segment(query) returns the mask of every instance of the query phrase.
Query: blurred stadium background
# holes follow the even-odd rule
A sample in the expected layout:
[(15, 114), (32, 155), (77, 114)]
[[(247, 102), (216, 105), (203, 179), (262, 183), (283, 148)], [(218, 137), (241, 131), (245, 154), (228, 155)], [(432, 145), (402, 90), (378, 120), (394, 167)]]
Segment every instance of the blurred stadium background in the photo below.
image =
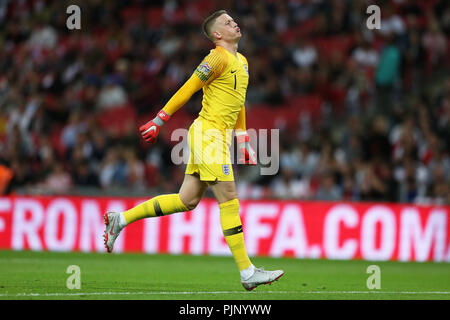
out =
[[(184, 175), (184, 166), (171, 163), (171, 132), (177, 128), (187, 128), (200, 111), (202, 93), (196, 93), (162, 130), (156, 144), (151, 146), (141, 140), (137, 128), (152, 118), (184, 82), (213, 46), (201, 33), (202, 20), (214, 10), (226, 9), (238, 23), (243, 33), (238, 49), (249, 61), (250, 82), (247, 94), (247, 128), (262, 129), (280, 128), (280, 171), (274, 176), (260, 176), (258, 168), (238, 166), (235, 170), (239, 196), (243, 203), (244, 219), (253, 231), (263, 223), (250, 219), (249, 205), (266, 201), (277, 206), (275, 212), (258, 218), (272, 220), (272, 227), (284, 235), (248, 233), (249, 252), (254, 255), (347, 259), (450, 261), (449, 239), (450, 235), (450, 93), (449, 60), (450, 2), (445, 0), (403, 0), (381, 1), (347, 0), (287, 0), (155, 1), (133, 0), (99, 1), (0, 0), (0, 196), (0, 213), (15, 212), (0, 216), (0, 248), (66, 251), (102, 251), (100, 213), (118, 196), (128, 208), (135, 201), (159, 194), (177, 192)], [(118, 245), (118, 251), (226, 254), (226, 248), (201, 247), (187, 229), (175, 229), (182, 233), (180, 244), (170, 247), (168, 224), (206, 230), (210, 220), (196, 222), (189, 214), (160, 218), (160, 225), (138, 222), (132, 229), (141, 244), (128, 238)], [(347, 206), (343, 215), (336, 214), (334, 233), (341, 226), (341, 236), (360, 238), (360, 246), (346, 254), (340, 238), (322, 225), (336, 204), (351, 204), (361, 219), (380, 203), (385, 205), (355, 233), (355, 213)], [(74, 3), (81, 7), (81, 30), (68, 30), (66, 8)], [(376, 3), (381, 9), (381, 30), (368, 30), (366, 7)], [(307, 240), (321, 245), (308, 247), (292, 241), (302, 239), (300, 214), (305, 214)], [(77, 211), (77, 240), (60, 229), (69, 228), (73, 210)], [(150, 233), (160, 229), (160, 247), (154, 247), (142, 228)], [(296, 203), (299, 214), (283, 213), (285, 203)], [(205, 200), (203, 209), (212, 210), (215, 201)], [(96, 204), (83, 202), (86, 197), (98, 197)], [(68, 196), (69, 204), (55, 201)], [(327, 241), (327, 229), (336, 246)], [(433, 283), (450, 285), (440, 278)], [(89, 219), (88, 210), (98, 216)]]
[[(237, 169), (240, 198), (280, 198), (322, 200), (363, 200), (435, 204), (448, 204), (450, 200), (450, 108), (449, 47), (450, 9), (448, 1), (319, 1), (80, 1), (83, 28), (71, 31), (66, 28), (66, 7), (78, 1), (24, 1), (2, 1), (0, 5), (0, 93), (0, 155), (3, 193), (48, 194), (64, 193), (85, 194), (149, 195), (177, 191), (183, 179), (184, 167), (175, 165), (170, 161), (171, 129), (188, 126), (201, 108), (201, 93), (196, 94), (165, 129), (157, 144), (151, 147), (142, 142), (137, 134), (137, 127), (151, 118), (191, 74), (211, 46), (201, 32), (201, 21), (214, 9), (225, 8), (235, 17), (244, 32), (238, 48), (250, 61), (250, 82), (247, 99), (249, 128), (281, 128), (280, 172), (274, 176), (260, 176), (258, 170)], [(365, 26), (367, 5), (376, 3), (381, 7), (382, 30), (370, 30)], [(8, 172), (13, 174), (8, 184)]]

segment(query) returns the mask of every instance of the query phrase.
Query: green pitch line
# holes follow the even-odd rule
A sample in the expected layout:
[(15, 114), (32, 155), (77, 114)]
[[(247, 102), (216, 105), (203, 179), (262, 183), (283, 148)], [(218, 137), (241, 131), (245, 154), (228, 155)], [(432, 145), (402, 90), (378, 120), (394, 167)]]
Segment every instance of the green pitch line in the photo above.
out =
[[(263, 266), (267, 269), (283, 269), (286, 273), (281, 279), (271, 285), (261, 286), (250, 292), (245, 291), (241, 285), (237, 269), (231, 257), (191, 256), (177, 255), (112, 254), (33, 252), (0, 251), (0, 299), (115, 299), (186, 300), (195, 299), (258, 300), (343, 299), (441, 299), (450, 300), (450, 263), (414, 263), (351, 261), (305, 260), (282, 258), (252, 258), (252, 262), (259, 267)], [(371, 275), (366, 273), (367, 267), (374, 264), (379, 265), (381, 272), (381, 289), (369, 290), (366, 285), (367, 278)], [(71, 275), (65, 272), (70, 265), (76, 265), (80, 267), (81, 289), (67, 289), (66, 282)]]

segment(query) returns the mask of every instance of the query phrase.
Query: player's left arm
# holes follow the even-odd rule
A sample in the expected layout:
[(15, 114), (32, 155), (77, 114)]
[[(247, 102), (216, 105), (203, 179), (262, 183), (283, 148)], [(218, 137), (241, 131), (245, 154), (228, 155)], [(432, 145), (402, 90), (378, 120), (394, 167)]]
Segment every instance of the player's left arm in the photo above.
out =
[(162, 110), (171, 116), (188, 101), (194, 93), (198, 91), (206, 85), (207, 85), (221, 74), (226, 63), (223, 55), (211, 50), (210, 54), (205, 57), (200, 65), (196, 69), (189, 79), (186, 82), (172, 97), (163, 108)]
[(186, 103), (190, 99), (192, 95), (216, 78), (222, 72), (225, 63), (222, 55), (212, 50), (210, 54), (204, 58), (202, 62), (191, 76), (185, 83), (171, 98), (164, 107), (160, 110), (155, 118), (139, 128), (142, 136), (147, 142), (154, 143), (162, 125), (170, 119), (172, 115)]
[(240, 111), (234, 128), (239, 150), (241, 156), (238, 163), (241, 163), (251, 165), (256, 165), (257, 161), (256, 153), (253, 149), (250, 144), (250, 139), (248, 134), (246, 130), (246, 116), (245, 105), (243, 105)]
[[(239, 112), (237, 120), (234, 128), (239, 150), (240, 154), (240, 158), (237, 163), (241, 163), (251, 165), (257, 165), (257, 159), (256, 154), (250, 144), (250, 139), (248, 134), (246, 130), (246, 112), (245, 105), (242, 105), (240, 112)], [(244, 59), (245, 67), (248, 74), (248, 62), (244, 55), (239, 55)]]
[(245, 109), (245, 105), (242, 105), (240, 112), (239, 112), (237, 120), (234, 128), (235, 132), (242, 131), (246, 131), (246, 118)]
[[(236, 134), (242, 131), (246, 132), (246, 114), (245, 105), (246, 104), (242, 105), (241, 109), (238, 115), (238, 116), (234, 129)], [(246, 67), (246, 71), (248, 72), (248, 62), (246, 58), (242, 54), (238, 53), (239, 57), (241, 57), (244, 61), (244, 63)]]
[(142, 136), (146, 141), (150, 143), (154, 143), (158, 134), (160, 129), (164, 123), (168, 121), (173, 114), (185, 104), (190, 99), (193, 94), (199, 90), (204, 86), (204, 82), (200, 80), (196, 75), (192, 75), (184, 84), (171, 98), (164, 107), (160, 110), (155, 118), (139, 128)]
[(193, 74), (191, 76), (185, 83), (171, 98), (163, 108), (162, 110), (166, 112), (167, 114), (172, 115), (180, 108), (187, 103), (187, 101), (191, 98), (193, 94), (200, 90), (205, 84), (205, 82), (201, 81), (198, 77)]

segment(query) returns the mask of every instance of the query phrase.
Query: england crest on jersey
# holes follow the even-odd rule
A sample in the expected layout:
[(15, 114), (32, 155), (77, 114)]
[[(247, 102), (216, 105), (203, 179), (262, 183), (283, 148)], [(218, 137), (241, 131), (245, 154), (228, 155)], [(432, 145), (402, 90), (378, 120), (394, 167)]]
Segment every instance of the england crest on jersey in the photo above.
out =
[(223, 172), (225, 175), (229, 175), (230, 173), (230, 169), (228, 164), (224, 165), (222, 165)]
[(246, 64), (244, 64), (244, 68), (248, 76), (249, 76), (249, 74), (248, 69)]

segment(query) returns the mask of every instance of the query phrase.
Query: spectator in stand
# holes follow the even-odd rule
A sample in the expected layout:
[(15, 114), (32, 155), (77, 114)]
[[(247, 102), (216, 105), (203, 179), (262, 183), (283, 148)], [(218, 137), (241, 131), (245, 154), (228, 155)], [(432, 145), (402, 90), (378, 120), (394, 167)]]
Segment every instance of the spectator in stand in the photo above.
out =
[(366, 135), (362, 142), (363, 146), (364, 157), (366, 162), (371, 162), (369, 161), (380, 159), (381, 162), (389, 162), (391, 159), (391, 146), (389, 141), (388, 132), (387, 121), (384, 116), (378, 115), (374, 120), (371, 127), (366, 134)]
[(392, 148), (392, 159), (394, 163), (401, 161), (405, 157), (410, 157), (417, 158), (417, 144), (419, 141), (419, 137), (420, 133), (417, 127), (416, 128), (415, 120), (413, 115), (407, 115), (402, 123), (395, 125), (391, 131), (389, 137)]
[(393, 6), (390, 2), (383, 7), (382, 13), (382, 17), (380, 27), (380, 33), (384, 35), (390, 35), (394, 34), (400, 36), (406, 34), (406, 27), (404, 22), (400, 16), (395, 13)]
[(106, 110), (125, 105), (128, 101), (126, 93), (124, 89), (118, 82), (118, 80), (111, 77), (107, 77), (104, 84), (99, 93), (97, 101), (97, 108), (101, 110)]
[(52, 193), (65, 193), (69, 192), (73, 184), (72, 179), (69, 173), (64, 169), (62, 164), (56, 162), (53, 167), (53, 171), (49, 174), (44, 183), (42, 187)]
[(377, 109), (384, 114), (389, 114), (390, 112), (389, 106), (392, 105), (392, 97), (400, 76), (401, 58), (401, 53), (396, 44), (395, 35), (389, 32), (386, 36), (387, 45), (383, 49), (381, 53), (375, 73), (375, 81), (377, 89)]
[(340, 187), (335, 183), (335, 179), (333, 173), (329, 171), (321, 173), (321, 178), (319, 190), (318, 188), (315, 198), (316, 200), (327, 201), (336, 201), (342, 199), (342, 191)]
[(378, 53), (371, 45), (368, 39), (365, 38), (363, 34), (357, 32), (356, 37), (356, 46), (352, 54), (353, 59), (357, 62), (358, 66), (366, 69), (369, 68), (375, 68), (378, 62)]
[(51, 26), (45, 23), (45, 21), (41, 21), (37, 20), (37, 22), (32, 29), (33, 30), (28, 41), (28, 45), (32, 48), (41, 49), (52, 49), (56, 46), (58, 38), (57, 31)]
[(300, 179), (296, 177), (293, 168), (286, 167), (282, 167), (280, 176), (274, 179), (271, 187), (273, 191), (273, 195), (277, 198), (282, 199), (311, 199), (311, 192), (308, 179)]
[(314, 46), (307, 43), (303, 37), (297, 38), (297, 40), (292, 50), (292, 59), (298, 67), (303, 68), (311, 68), (316, 64), (318, 57), (317, 51)]
[(424, 166), (417, 162), (412, 158), (405, 156), (403, 162), (396, 167), (394, 172), (394, 176), (396, 180), (399, 185), (398, 194), (398, 198), (402, 202), (412, 203), (413, 202), (424, 197), (426, 193), (428, 178), (428, 172)]
[(296, 165), (294, 166), (297, 174), (305, 179), (310, 179), (316, 170), (318, 161), (320, 156), (313, 150), (311, 148), (308, 142), (302, 142), (299, 149), (295, 151), (296, 155)]
[(426, 51), (428, 63), (433, 67), (439, 66), (442, 63), (444, 63), (444, 59), (448, 58), (447, 43), (447, 39), (440, 29), (437, 21), (434, 17), (430, 17), (430, 21), (426, 33), (424, 34), (422, 44)]
[(145, 182), (144, 165), (142, 161), (138, 159), (137, 154), (131, 149), (125, 150), (126, 172), (126, 184), (134, 189), (145, 189)]
[(125, 174), (123, 170), (121, 161), (119, 155), (119, 151), (116, 147), (111, 149), (109, 149), (104, 159), (99, 167), (99, 176), (100, 184), (102, 188), (107, 188), (120, 186), (125, 184), (126, 179)]
[(81, 161), (76, 164), (75, 165), (75, 169), (73, 173), (72, 177), (74, 184), (85, 187), (99, 187), (99, 183), (97, 175), (91, 170), (87, 161)]
[(79, 134), (87, 130), (87, 124), (83, 121), (81, 111), (75, 110), (70, 114), (68, 123), (63, 130), (61, 136), (61, 143), (63, 147), (67, 150), (71, 150), (75, 146)]

